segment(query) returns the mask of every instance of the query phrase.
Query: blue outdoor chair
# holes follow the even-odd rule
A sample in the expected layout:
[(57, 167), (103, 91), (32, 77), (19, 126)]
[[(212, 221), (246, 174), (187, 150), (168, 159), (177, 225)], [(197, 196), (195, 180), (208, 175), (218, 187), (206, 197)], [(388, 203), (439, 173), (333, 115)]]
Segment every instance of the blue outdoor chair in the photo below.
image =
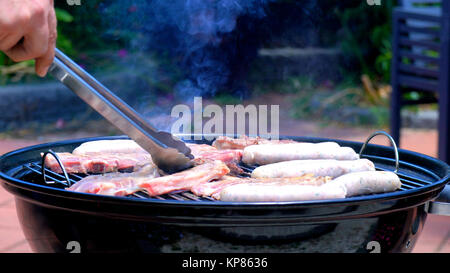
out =
[[(404, 0), (399, 7), (395, 8), (393, 12), (393, 31), (392, 46), (393, 52), (391, 76), (392, 89), (390, 126), (391, 134), (395, 141), (400, 144), (401, 117), (400, 110), (405, 105), (428, 103), (438, 103), (439, 111), (438, 131), (439, 135), (438, 144), (438, 156), (442, 161), (450, 162), (450, 115), (449, 111), (450, 95), (450, 17), (450, 0), (412, 0), (408, 1)], [(414, 91), (425, 94), (420, 100), (408, 100), (404, 98), (404, 93)]]

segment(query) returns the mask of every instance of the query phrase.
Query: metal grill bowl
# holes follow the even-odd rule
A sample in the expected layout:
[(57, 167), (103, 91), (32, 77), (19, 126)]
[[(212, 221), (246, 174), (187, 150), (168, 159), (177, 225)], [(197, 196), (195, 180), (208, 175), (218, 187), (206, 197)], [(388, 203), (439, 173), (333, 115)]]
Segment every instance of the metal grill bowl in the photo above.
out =
[[(410, 252), (421, 231), (428, 213), (448, 214), (448, 203), (439, 203), (435, 200), (449, 181), (449, 168), (446, 163), (424, 155), (404, 150), (398, 150), (399, 160), (398, 174), (404, 186), (396, 192), (353, 197), (344, 199), (291, 202), (270, 202), (248, 203), (225, 202), (196, 198), (186, 192), (152, 198), (140, 196), (115, 197), (66, 191), (58, 183), (46, 184), (40, 172), (41, 154), (51, 150), (55, 152), (70, 152), (83, 142), (104, 139), (127, 138), (121, 136), (72, 140), (38, 145), (11, 152), (0, 157), (0, 176), (3, 186), (15, 196), (18, 216), (27, 239), (34, 252), (68, 252), (73, 241), (79, 244), (82, 252), (321, 252), (367, 252), (371, 244), (379, 244), (381, 252)], [(373, 161), (378, 169), (395, 170), (395, 149), (385, 146), (368, 144), (363, 155)], [(311, 137), (284, 137), (300, 141), (314, 142), (333, 141), (359, 151), (364, 143)], [(210, 143), (204, 139), (195, 143)], [(449, 198), (448, 194), (439, 198)]]

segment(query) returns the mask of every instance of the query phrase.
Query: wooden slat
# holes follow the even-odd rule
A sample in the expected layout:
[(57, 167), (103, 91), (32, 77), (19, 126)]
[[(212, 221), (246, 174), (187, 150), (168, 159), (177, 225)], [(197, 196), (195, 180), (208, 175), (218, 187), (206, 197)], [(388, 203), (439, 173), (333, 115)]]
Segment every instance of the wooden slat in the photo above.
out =
[(419, 46), (427, 48), (432, 50), (439, 51), (440, 49), (440, 44), (436, 42), (427, 41), (419, 40), (412, 40), (409, 38), (408, 38), (403, 37), (398, 39), (399, 44), (405, 46)]
[(405, 57), (412, 60), (419, 61), (424, 61), (432, 64), (439, 65), (439, 61), (440, 61), (438, 57), (434, 57), (423, 55), (409, 51), (405, 50), (399, 50), (399, 52), (400, 58)]
[(436, 98), (422, 98), (424, 99), (414, 100), (404, 100), (402, 103), (403, 106), (410, 105), (416, 105), (427, 104), (436, 103), (438, 102)]
[(445, 0), (442, 4), (442, 12), (443, 10), (442, 23), (441, 54), (441, 62), (440, 67), (441, 73), (439, 89), (439, 121), (438, 125), (439, 131), (438, 143), (439, 149), (438, 154), (439, 158), (445, 162), (450, 163), (450, 106), (449, 108), (450, 102), (450, 0)]
[(399, 64), (398, 67), (399, 71), (410, 73), (422, 76), (430, 77), (435, 78), (437, 79), (439, 76), (439, 71), (437, 70), (420, 67), (412, 65), (404, 64)]
[(417, 13), (409, 11), (402, 10), (401, 8), (398, 8), (393, 11), (397, 18), (405, 20), (406, 19), (413, 19), (423, 21), (433, 22), (440, 23), (441, 21), (441, 16), (432, 15), (426, 14)]
[(420, 90), (431, 92), (437, 92), (438, 90), (438, 81), (436, 80), (431, 80), (418, 77), (409, 76), (403, 75), (399, 75), (398, 78), (398, 85), (407, 87), (416, 88)]
[(408, 26), (407, 23), (405, 23), (401, 25), (400, 24), (398, 32), (399, 31), (401, 33), (419, 33), (428, 34), (436, 38), (439, 37), (440, 33), (440, 29), (438, 28), (422, 27)]

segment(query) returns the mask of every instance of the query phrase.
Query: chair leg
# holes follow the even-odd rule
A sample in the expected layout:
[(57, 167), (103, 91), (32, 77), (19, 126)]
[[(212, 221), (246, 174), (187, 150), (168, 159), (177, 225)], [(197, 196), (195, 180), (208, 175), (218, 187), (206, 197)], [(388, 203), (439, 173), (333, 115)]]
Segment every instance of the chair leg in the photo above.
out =
[(449, 12), (450, 8), (450, 1), (443, 1), (443, 9), (444, 13), (442, 17), (441, 42), (439, 82), (439, 133), (439, 158), (448, 163), (450, 162), (450, 146), (449, 142), (450, 132), (450, 78), (450, 41), (448, 37), (450, 36), (450, 16)]
[(390, 105), (390, 133), (399, 148), (400, 145), (400, 140), (401, 118), (401, 99), (399, 87), (394, 85), (393, 87), (392, 85), (392, 91)]
[(438, 145), (439, 149), (438, 153), (439, 159), (440, 159), (450, 164), (450, 145), (449, 141), (450, 135), (450, 117), (448, 108), (450, 103), (448, 91), (447, 92), (446, 101), (440, 97), (439, 106), (439, 136)]
[[(450, 83), (448, 78), (440, 80), (445, 84), (441, 84), (441, 89), (440, 89), (438, 101), (439, 105), (439, 111), (438, 132), (439, 136), (438, 137), (438, 158), (448, 163), (450, 162), (450, 145), (449, 141), (450, 135), (450, 108), (449, 110), (450, 102)], [(448, 70), (447, 73), (448, 76)]]
[(391, 75), (391, 83), (392, 89), (390, 105), (390, 133), (398, 147), (400, 147), (400, 140), (401, 118), (401, 90), (397, 82), (398, 75), (399, 51), (399, 25), (400, 19), (397, 12), (394, 11), (392, 20), (393, 24), (392, 37), (392, 52)]

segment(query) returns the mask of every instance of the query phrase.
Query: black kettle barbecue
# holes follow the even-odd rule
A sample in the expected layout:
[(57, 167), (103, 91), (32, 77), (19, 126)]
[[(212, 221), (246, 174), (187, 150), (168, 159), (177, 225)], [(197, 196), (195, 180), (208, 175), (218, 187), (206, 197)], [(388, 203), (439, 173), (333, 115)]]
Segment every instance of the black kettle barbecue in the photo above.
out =
[[(450, 181), (449, 166), (440, 160), (421, 154), (392, 147), (370, 144), (348, 141), (309, 137), (287, 136), (282, 138), (311, 142), (335, 141), (339, 144), (360, 151), (360, 156), (372, 160), (378, 170), (396, 171), (402, 182), (402, 188), (393, 192), (327, 200), (276, 202), (226, 202), (197, 197), (188, 192), (184, 192), (152, 197), (139, 194), (122, 197), (73, 192), (63, 189), (69, 181), (76, 182), (81, 178), (71, 174), (65, 177), (45, 169), (41, 164), (41, 154), (51, 150), (55, 152), (69, 152), (84, 142), (98, 140), (127, 139), (126, 135), (62, 141), (29, 147), (8, 153), (0, 157), (0, 178), (4, 187), (14, 195), (19, 219), (28, 242), (35, 252), (70, 252), (74, 243), (78, 245), (80, 252), (211, 252), (221, 253), (244, 252), (370, 252), (375, 248), (382, 252), (410, 252), (420, 235), (428, 213), (450, 215), (449, 188), (446, 184)], [(212, 144), (207, 140), (217, 136), (204, 136), (204, 140), (196, 140), (195, 143)]]

